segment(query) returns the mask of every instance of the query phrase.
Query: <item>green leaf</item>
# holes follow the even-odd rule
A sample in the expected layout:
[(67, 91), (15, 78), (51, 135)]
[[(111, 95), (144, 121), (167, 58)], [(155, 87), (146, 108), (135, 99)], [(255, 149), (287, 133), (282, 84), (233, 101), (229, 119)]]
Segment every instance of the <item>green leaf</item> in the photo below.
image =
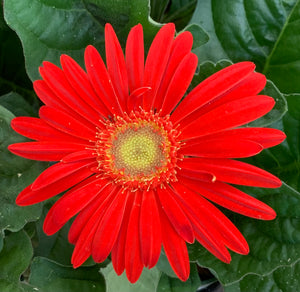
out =
[(184, 30), (186, 31), (190, 31), (192, 33), (193, 37), (193, 49), (197, 48), (203, 45), (208, 42), (209, 38), (208, 34), (198, 25), (196, 24), (191, 24), (187, 26), (186, 26)]
[(0, 254), (0, 291), (3, 292), (20, 291), (24, 291), (21, 284), (19, 280), (21, 275), (28, 267), (30, 263), (33, 252), (30, 240), (26, 233), (23, 231), (21, 231), (16, 233), (12, 233), (5, 237), (4, 242), (4, 246)]
[(29, 283), (39, 289), (39, 291), (46, 292), (51, 292), (55, 291), (64, 292), (83, 292), (90, 292), (94, 291), (100, 292), (105, 291), (105, 283), (103, 277), (99, 272), (97, 267), (83, 267), (76, 269), (71, 268), (73, 267), (66, 267), (58, 264), (45, 258), (40, 257), (36, 257), (33, 261), (31, 267), (31, 273), (29, 279)]
[(190, 260), (196, 260), (199, 265), (209, 268), (223, 284), (228, 285), (240, 280), (247, 275), (252, 274), (265, 276), (269, 274), (275, 269), (298, 262), (300, 258), (300, 193), (296, 191), (284, 183), (280, 189), (264, 189), (242, 188), (248, 193), (258, 198), (274, 208), (277, 213), (277, 218), (272, 221), (262, 221), (240, 216), (236, 214), (231, 217), (248, 242), (250, 249), (249, 255), (239, 255), (232, 252), (232, 260), (230, 264), (225, 264), (212, 255), (201, 246), (197, 244), (189, 246), (189, 250)]
[(10, 93), (4, 95), (0, 97), (0, 105), (10, 111), (16, 116), (35, 116), (36, 114), (31, 105), (20, 95), (14, 92), (10, 92)]
[(300, 73), (300, 50), (299, 46), (300, 32), (300, 1), (293, 0), (289, 1), (273, 0), (275, 1), (263, 0), (244, 1), (234, 0), (223, 1), (207, 0), (198, 0), (196, 9), (190, 22), (202, 26), (209, 36), (209, 42), (196, 50), (200, 63), (207, 61), (217, 62), (222, 59), (229, 59), (234, 62), (246, 60), (250, 60), (255, 62), (259, 71), (266, 73), (268, 78), (274, 81), (281, 91), (288, 92), (300, 92), (300, 87), (298, 77)]
[(120, 276), (117, 275), (114, 270), (112, 264), (108, 264), (107, 267), (101, 270), (106, 280), (107, 292), (112, 292), (119, 291), (122, 286), (122, 292), (155, 292), (157, 288), (161, 273), (155, 267), (150, 270), (144, 269), (139, 279), (136, 283), (132, 284), (127, 279), (125, 272)]
[(298, 291), (300, 284), (300, 262), (297, 262), (296, 264), (284, 267), (281, 267), (277, 269), (272, 273), (268, 275), (264, 276), (249, 275), (244, 278), (239, 282), (229, 286), (225, 288), (224, 292), (247, 292), (245, 291), (260, 292), (262, 291), (267, 292), (283, 292)]
[(177, 278), (168, 277), (166, 274), (162, 274), (159, 283), (157, 290), (157, 292), (161, 292), (165, 291), (172, 292), (196, 292), (197, 288), (200, 286), (201, 282), (198, 273), (196, 264), (191, 264), (191, 268), (190, 275), (189, 279), (185, 282), (183, 282)]
[(153, 20), (157, 21), (158, 22), (163, 22), (163, 20), (164, 14), (167, 8), (171, 1), (169, 0), (150, 0), (150, 14)]
[(61, 54), (65, 53), (73, 57), (81, 64), (83, 64), (83, 55), (85, 47), (90, 44), (96, 46), (104, 57), (104, 37), (103, 32), (105, 23), (109, 22), (113, 25), (119, 38), (123, 43), (131, 27), (139, 22), (144, 26), (146, 44), (149, 44), (159, 27), (148, 20), (149, 11), (148, 0), (128, 0), (124, 1), (88, 0), (80, 1), (82, 0), (65, 1), (55, 0), (48, 1), (38, 0), (4, 0), (4, 11), (5, 19), (11, 28), (16, 31), (22, 42), (26, 63), (26, 67), (28, 74), (32, 80), (40, 79), (38, 68), (44, 60), (59, 64), (59, 59)]
[[(284, 96), (281, 93), (271, 81), (267, 81), (265, 88), (259, 93), (273, 97), (276, 103), (273, 109), (268, 113), (262, 117), (248, 124), (248, 126), (255, 127), (260, 127), (267, 126), (282, 118), (287, 111), (287, 103)], [(215, 64), (211, 62), (205, 62), (200, 65), (198, 74), (195, 75), (192, 81), (192, 87), (195, 87), (201, 82), (218, 71), (222, 69), (231, 65), (232, 63), (227, 60), (223, 60)]]
[(300, 38), (300, 1), (298, 0), (289, 15), (282, 29), (280, 36), (277, 40), (274, 46), (272, 51), (268, 57), (263, 71), (267, 76), (269, 78), (273, 80), (282, 92), (291, 93), (296, 92), (300, 92), (299, 73), (300, 75), (300, 50), (299, 46)]

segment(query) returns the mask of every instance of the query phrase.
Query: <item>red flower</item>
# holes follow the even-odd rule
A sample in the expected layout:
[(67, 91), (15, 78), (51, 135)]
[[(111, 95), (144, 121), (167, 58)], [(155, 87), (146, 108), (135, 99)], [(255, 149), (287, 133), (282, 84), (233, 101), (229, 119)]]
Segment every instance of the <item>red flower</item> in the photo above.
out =
[(239, 127), (258, 118), (271, 110), (275, 101), (269, 96), (257, 95), (265, 85), (266, 79), (262, 74), (254, 72), (255, 66), (252, 62), (243, 62), (228, 67), (211, 76), (195, 88), (179, 103), (192, 80), (197, 64), (197, 56), (191, 52), (192, 38), (190, 32), (183, 32), (174, 39), (175, 28), (173, 24), (164, 25), (153, 40), (144, 66), (143, 26), (137, 25), (131, 30), (127, 40), (125, 57), (112, 27), (108, 23), (105, 28), (106, 56), (107, 69), (95, 47), (88, 46), (85, 52), (86, 73), (72, 58), (66, 55), (61, 56), (62, 69), (46, 61), (39, 70), (43, 80), (34, 81), (34, 90), (44, 103), (39, 112), (40, 118), (20, 117), (13, 119), (12, 126), (15, 131), (36, 141), (9, 145), (10, 151), (25, 158), (46, 161), (59, 161), (47, 169), (29, 186), (20, 193), (16, 201), (18, 205), (24, 206), (41, 202), (65, 191), (48, 213), (44, 223), (44, 233), (51, 235), (58, 231), (69, 219), (78, 214), (69, 231), (69, 241), (75, 245), (72, 260), (73, 267), (79, 267), (91, 254), (96, 263), (104, 261), (110, 254), (115, 271), (120, 275), (125, 269), (129, 281), (136, 282), (144, 267), (151, 268), (158, 262), (162, 245), (173, 269), (180, 279), (185, 280), (189, 277), (189, 261), (186, 242), (193, 243), (195, 239), (222, 261), (229, 263), (231, 258), (227, 248), (241, 254), (247, 254), (249, 250), (247, 243), (235, 226), (210, 201), (236, 212), (250, 217), (268, 220), (275, 218), (276, 214), (269, 206), (235, 188), (230, 184), (275, 188), (281, 185), (280, 180), (271, 174), (254, 166), (232, 159), (252, 156), (283, 141), (285, 134), (278, 130), (267, 128), (245, 128)]

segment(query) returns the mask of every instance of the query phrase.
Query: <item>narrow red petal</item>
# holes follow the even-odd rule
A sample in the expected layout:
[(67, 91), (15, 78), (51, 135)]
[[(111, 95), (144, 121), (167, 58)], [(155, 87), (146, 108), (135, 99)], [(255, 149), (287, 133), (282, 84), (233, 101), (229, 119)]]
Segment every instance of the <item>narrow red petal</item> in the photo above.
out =
[(79, 212), (93, 200), (101, 191), (108, 183), (106, 180), (101, 179), (93, 178), (93, 180), (84, 185), (80, 188), (72, 189), (66, 193), (52, 206), (47, 215), (44, 221), (43, 230), (48, 235), (52, 235), (58, 231), (65, 223)]
[(206, 171), (210, 172), (216, 176), (216, 180), (230, 183), (235, 184), (271, 188), (276, 188), (281, 186), (281, 182), (278, 178), (271, 174), (259, 168), (249, 164), (242, 162), (229, 159), (224, 159), (194, 158), (188, 158), (178, 163), (178, 166), (190, 172), (190, 177), (193, 178), (193, 173), (197, 174), (197, 169), (201, 169), (201, 171)]
[(268, 112), (272, 109), (275, 103), (274, 99), (268, 96), (259, 95), (261, 96), (256, 96), (248, 97), (237, 100), (224, 104), (201, 116), (199, 118), (188, 124), (181, 124), (180, 128), (182, 132), (180, 136), (181, 139), (186, 139), (195, 138), (209, 134), (215, 133), (242, 125), (252, 121), (262, 116)]
[(209, 157), (214, 158), (238, 158), (249, 157), (259, 153), (264, 149), (261, 145), (255, 142), (248, 140), (244, 140), (237, 138), (228, 137), (224, 136), (223, 138), (213, 138), (203, 139), (200, 143), (191, 145), (187, 142), (181, 149), (178, 153), (188, 156)]
[(176, 124), (189, 115), (204, 105), (217, 98), (225, 94), (231, 90), (236, 86), (242, 82), (248, 76), (253, 72), (255, 68), (255, 64), (248, 62), (242, 62), (230, 66), (223, 69), (209, 77), (192, 90), (186, 97), (179, 105), (174, 112), (171, 117), (172, 122)]
[(153, 189), (148, 191), (144, 191), (141, 205), (140, 218), (140, 235), (141, 255), (143, 264), (150, 269), (155, 266), (159, 258), (161, 250), (162, 241), (161, 236), (161, 232), (160, 219), (156, 200), (155, 195)]
[(67, 164), (63, 163), (57, 163), (49, 167), (39, 175), (32, 185), (31, 189), (34, 191), (44, 188), (53, 183), (57, 182), (57, 181), (74, 173), (80, 169), (86, 167), (90, 167), (88, 166), (94, 165), (95, 162), (93, 158), (92, 160), (72, 163)]
[(153, 41), (149, 50), (145, 65), (144, 82), (144, 86), (152, 87), (152, 90), (144, 95), (144, 109), (147, 111), (151, 110), (158, 90), (164, 75), (167, 63), (169, 59), (170, 53), (172, 47), (175, 30), (175, 27), (173, 23), (170, 23), (163, 26), (159, 31), (155, 37)]
[(170, 223), (168, 219), (161, 208), (160, 209), (161, 226), (163, 226), (162, 238), (163, 244), (164, 249), (169, 262), (173, 270), (180, 280), (185, 281), (188, 279), (190, 271), (190, 266), (188, 253), (185, 241), (174, 229)]
[(223, 139), (235, 141), (238, 139), (252, 141), (256, 143), (261, 145), (265, 149), (280, 144), (287, 136), (281, 131), (276, 129), (268, 128), (250, 128), (240, 128), (228, 130), (201, 137), (195, 139), (187, 140), (185, 145), (182, 145), (181, 149), (190, 148), (188, 147), (199, 145), (197, 144), (207, 143), (208, 140), (212, 139), (216, 139), (218, 140)]
[(175, 39), (172, 46), (169, 60), (159, 89), (156, 96), (153, 104), (153, 108), (160, 109), (161, 107), (167, 91), (176, 70), (178, 66), (182, 61), (185, 56), (191, 51), (193, 42), (193, 36), (188, 30), (179, 34)]
[(53, 128), (41, 119), (32, 117), (16, 117), (11, 121), (11, 125), (14, 130), (20, 134), (24, 136), (34, 140), (45, 141), (61, 141), (77, 143), (81, 144), (82, 143), (87, 143), (83, 139), (77, 138), (61, 132)]
[(142, 199), (142, 194), (139, 190), (135, 194), (135, 198), (130, 215), (130, 218), (128, 224), (127, 230), (127, 234), (125, 246), (125, 264), (126, 274), (128, 279), (131, 283), (135, 283), (138, 279), (142, 273), (143, 267), (141, 256), (141, 249), (139, 233), (140, 234), (139, 228), (140, 216), (140, 211)]
[(83, 230), (87, 224), (92, 215), (101, 207), (102, 212), (103, 212), (108, 205), (113, 199), (113, 197), (115, 193), (116, 188), (114, 185), (110, 184), (106, 185), (104, 189), (102, 189), (100, 194), (81, 211), (77, 216), (71, 226), (68, 235), (68, 239), (70, 243), (75, 244), (79, 238)]
[(90, 141), (94, 141), (96, 134), (96, 124), (92, 129), (90, 125), (84, 124), (74, 118), (66, 113), (57, 109), (46, 106), (42, 106), (39, 111), (39, 117), (51, 126), (60, 131), (76, 137)]
[(74, 173), (58, 181), (53, 184), (49, 185), (44, 189), (36, 191), (32, 191), (31, 186), (33, 185), (30, 185), (23, 190), (18, 196), (16, 200), (16, 204), (21, 206), (25, 206), (35, 204), (41, 202), (50, 198), (72, 187), (85, 179), (93, 174), (89, 167), (85, 167), (78, 170)]
[(98, 208), (93, 213), (89, 213), (89, 219), (80, 231), (72, 256), (71, 262), (74, 268), (78, 267), (84, 263), (92, 253), (92, 245), (95, 234), (97, 229), (99, 225), (102, 220), (106, 210), (111, 202), (114, 198), (116, 193), (115, 193), (114, 189), (102, 202), (101, 204), (97, 204)]
[(266, 220), (271, 220), (275, 218), (276, 214), (274, 210), (266, 204), (247, 194), (227, 184), (220, 182), (208, 183), (202, 182), (198, 182), (194, 180), (188, 179), (183, 179), (183, 181), (187, 183), (188, 187), (199, 193), (203, 196), (212, 201), (222, 206), (235, 212), (249, 217)]
[(99, 53), (93, 46), (89, 45), (86, 49), (84, 59), (85, 57), (85, 63), (87, 72), (92, 85), (95, 91), (100, 99), (113, 114), (122, 114), (122, 110), (120, 105), (115, 91), (113, 87), (111, 78), (108, 73), (104, 63)]
[(69, 84), (63, 72), (60, 68), (49, 62), (43, 62), (43, 67), (40, 67), (40, 73), (43, 78), (49, 87), (53, 92), (65, 105), (69, 107), (69, 109), (85, 118), (85, 119), (93, 124), (97, 124), (101, 125), (99, 122), (101, 115), (94, 110), (94, 109), (81, 99), (81, 98), (72, 88)]
[(169, 220), (173, 227), (176, 231), (183, 239), (189, 243), (193, 243), (195, 239), (193, 228), (189, 220), (178, 203), (175, 201), (173, 191), (167, 186), (166, 189), (162, 189), (158, 188), (157, 191), (163, 210), (166, 214)]
[(92, 150), (86, 149), (88, 150), (84, 150), (72, 153), (65, 156), (61, 159), (61, 162), (65, 163), (78, 162), (83, 160), (87, 160), (93, 158), (95, 158), (95, 155), (94, 150)]
[(127, 107), (129, 112), (133, 110), (139, 110), (142, 104), (143, 96), (146, 92), (150, 91), (152, 89), (149, 87), (139, 87), (131, 93), (127, 100)]
[(254, 96), (258, 94), (262, 90), (266, 84), (266, 77), (262, 74), (256, 72), (252, 72), (245, 77), (243, 76), (240, 81), (226, 92), (216, 96), (207, 102), (202, 105), (197, 109), (180, 121), (180, 123), (189, 124), (200, 116), (218, 107), (223, 104), (246, 97), (250, 96)]
[(72, 143), (66, 142), (54, 142), (28, 142), (12, 144), (7, 147), (13, 153), (22, 157), (35, 160), (46, 161), (58, 161), (62, 159), (66, 155), (72, 152), (79, 151), (85, 149), (86, 145)]
[(108, 22), (105, 26), (105, 41), (106, 61), (109, 75), (110, 75), (115, 91), (118, 97), (119, 102), (123, 110), (126, 111), (126, 100), (128, 96), (128, 80), (126, 66), (124, 57), (121, 46), (113, 29), (111, 25)]
[(214, 226), (209, 223), (206, 217), (211, 217), (209, 214), (214, 212), (216, 208), (211, 204), (210, 204), (199, 196), (195, 201), (194, 195), (195, 193), (179, 183), (175, 183), (171, 185), (175, 190), (179, 197), (183, 205), (187, 214), (193, 225), (195, 233), (196, 239), (209, 251), (218, 258), (224, 262), (229, 263), (231, 259), (231, 257), (227, 249), (226, 249), (222, 234), (218, 230), (218, 228)]
[(162, 110), (161, 115), (163, 116), (171, 113), (172, 111), (179, 102), (185, 93), (189, 86), (191, 82), (197, 67), (198, 59), (196, 55), (192, 53), (186, 55), (178, 66), (170, 82), (170, 84), (166, 92), (163, 103), (161, 109)]
[(122, 222), (126, 204), (127, 200), (127, 196), (120, 190), (115, 196), (115, 198), (107, 209), (98, 227), (93, 240), (92, 249), (92, 255), (95, 262), (103, 262), (108, 256), (118, 236), (119, 232)]
[(112, 265), (113, 265), (115, 272), (116, 270), (117, 275), (121, 275), (123, 272), (125, 268), (125, 255), (126, 251), (125, 248), (127, 233), (130, 216), (135, 196), (136, 195), (132, 192), (126, 192), (128, 197), (123, 220), (118, 237), (112, 249), (111, 254)]
[(70, 111), (70, 109), (66, 106), (64, 102), (62, 102), (60, 98), (53, 92), (44, 80), (37, 80), (33, 82), (33, 87), (36, 93), (40, 99), (44, 104), (52, 107), (62, 109), (60, 110)]
[(144, 66), (144, 48), (143, 29), (141, 24), (137, 24), (139, 25), (134, 26), (129, 33), (126, 44), (126, 49), (125, 53), (126, 59), (126, 64), (128, 79), (130, 93), (143, 86)]
[(73, 59), (67, 55), (62, 55), (60, 59), (63, 70), (66, 77), (70, 84), (78, 95), (104, 117), (109, 116), (110, 112), (102, 102), (100, 98), (96, 95), (94, 90), (92, 87), (88, 77), (85, 71), (76, 63), (74, 59)]

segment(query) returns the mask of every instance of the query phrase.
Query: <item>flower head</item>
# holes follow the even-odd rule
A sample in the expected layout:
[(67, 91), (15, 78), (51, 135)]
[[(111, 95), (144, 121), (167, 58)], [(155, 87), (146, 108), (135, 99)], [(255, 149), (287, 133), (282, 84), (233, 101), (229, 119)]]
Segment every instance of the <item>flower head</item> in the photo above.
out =
[(232, 184), (272, 188), (280, 187), (281, 183), (279, 179), (264, 170), (234, 159), (252, 156), (283, 141), (285, 135), (279, 130), (267, 128), (240, 127), (268, 113), (274, 105), (274, 101), (270, 96), (258, 95), (265, 85), (266, 79), (262, 74), (254, 72), (255, 66), (252, 62), (242, 62), (228, 67), (206, 79), (184, 97), (196, 70), (197, 58), (191, 51), (193, 38), (189, 32), (182, 32), (174, 39), (175, 29), (173, 23), (163, 26), (154, 39), (144, 64), (143, 26), (139, 25), (132, 28), (127, 39), (125, 57), (112, 27), (108, 23), (105, 28), (106, 66), (95, 48), (89, 45), (85, 52), (85, 71), (68, 55), (61, 55), (62, 69), (46, 61), (40, 69), (42, 80), (34, 81), (34, 90), (45, 105), (40, 108), (39, 118), (27, 117), (16, 117), (11, 124), (14, 130), (35, 141), (15, 144), (8, 146), (11, 152), (29, 159), (57, 162), (44, 171), (36, 180), (19, 194), (16, 201), (18, 205), (24, 206), (41, 202), (66, 191), (51, 208), (44, 222), (44, 233), (51, 235), (58, 231), (69, 219), (76, 215), (69, 232), (69, 241), (75, 245), (71, 263), (76, 269), (91, 255), (96, 262), (103, 262), (110, 254), (115, 271), (120, 274), (125, 270), (129, 280), (134, 283), (139, 277), (144, 267), (152, 268), (158, 261), (162, 246), (173, 269), (180, 279), (185, 280), (189, 277), (189, 261), (186, 243), (192, 243), (196, 240), (222, 261), (229, 263), (231, 259), (228, 249), (241, 254), (247, 254), (249, 250), (247, 243), (242, 235), (229, 219), (218, 210), (210, 201), (236, 212), (250, 217), (268, 220), (275, 218), (276, 214), (270, 207), (232, 186)]

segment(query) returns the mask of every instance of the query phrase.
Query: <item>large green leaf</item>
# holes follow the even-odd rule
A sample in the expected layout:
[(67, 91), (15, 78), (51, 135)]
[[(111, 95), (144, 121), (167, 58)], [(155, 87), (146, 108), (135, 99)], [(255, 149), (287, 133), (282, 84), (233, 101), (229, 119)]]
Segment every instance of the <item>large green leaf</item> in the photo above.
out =
[(161, 273), (155, 267), (150, 270), (144, 269), (139, 279), (136, 283), (132, 284), (127, 279), (125, 272), (120, 276), (117, 275), (114, 270), (112, 264), (108, 264), (107, 267), (101, 270), (105, 278), (107, 287), (107, 292), (113, 292), (117, 291), (128, 292), (155, 292), (157, 288)]
[(247, 276), (239, 282), (229, 286), (225, 288), (225, 292), (245, 292), (249, 291), (254, 292), (283, 292), (298, 291), (300, 286), (300, 262), (295, 263), (297, 264), (281, 267), (277, 269), (271, 274), (264, 276), (249, 275)]
[[(21, 292), (25, 291), (21, 282), (20, 281), (20, 277), (23, 272), (27, 269), (30, 263), (33, 251), (30, 240), (26, 233), (23, 231), (21, 231), (16, 233), (12, 233), (5, 237), (4, 242), (4, 246), (0, 254), (0, 291), (3, 292)], [(28, 291), (33, 291), (31, 290), (25, 290)]]
[(259, 70), (265, 72), (270, 79), (274, 81), (281, 91), (288, 92), (300, 92), (300, 84), (297, 77), (300, 73), (300, 50), (299, 46), (300, 32), (300, 2), (295, 0), (288, 1), (280, 0), (254, 0), (250, 1), (234, 0), (223, 1), (209, 0), (198, 0), (196, 9), (190, 23), (196, 23), (203, 27), (209, 35), (210, 39), (208, 43), (196, 50), (200, 62), (209, 61), (217, 62), (221, 59), (229, 59), (235, 62), (246, 60), (253, 60), (257, 65)]
[(131, 27), (139, 22), (144, 26), (146, 43), (148, 43), (159, 27), (148, 20), (149, 9), (147, 0), (105, 1), (107, 0), (73, 0), (69, 1), (53, 0), (49, 1), (39, 0), (4, 0), (4, 13), (6, 21), (11, 28), (16, 31), (22, 42), (25, 56), (27, 72), (32, 80), (39, 79), (38, 68), (45, 59), (59, 65), (59, 58), (61, 54), (66, 53), (72, 56), (82, 64), (83, 60), (83, 53), (86, 46), (90, 44), (95, 45), (103, 54), (104, 48), (104, 39), (103, 30), (106, 22), (112, 23), (120, 39), (124, 41)]
[(157, 292), (167, 292), (165, 291), (172, 292), (196, 292), (197, 288), (200, 286), (201, 282), (198, 273), (196, 264), (191, 264), (191, 268), (190, 275), (189, 279), (185, 282), (183, 282), (177, 278), (169, 277), (165, 274), (162, 274), (158, 285)]
[(279, 267), (293, 264), (300, 260), (300, 193), (289, 187), (285, 183), (280, 189), (259, 189), (251, 190), (251, 188), (245, 188), (249, 194), (254, 195), (274, 208), (277, 213), (277, 218), (272, 221), (261, 221), (236, 215), (231, 217), (235, 221), (237, 226), (243, 234), (249, 244), (250, 250), (250, 254), (245, 256), (232, 253), (232, 260), (230, 264), (224, 264), (198, 244), (191, 245), (189, 248), (191, 260), (196, 260), (201, 265), (209, 268), (223, 284), (228, 285), (239, 280), (248, 274), (267, 275)]
[(29, 283), (34, 286), (38, 288), (38, 291), (47, 292), (59, 291), (60, 292), (83, 292), (93, 292), (91, 291), (104, 292), (105, 290), (105, 284), (103, 276), (99, 272), (97, 267), (83, 267), (76, 269), (71, 268), (73, 267), (66, 267), (58, 264), (45, 258), (40, 257), (36, 257), (33, 261), (31, 267), (31, 273), (29, 279)]

